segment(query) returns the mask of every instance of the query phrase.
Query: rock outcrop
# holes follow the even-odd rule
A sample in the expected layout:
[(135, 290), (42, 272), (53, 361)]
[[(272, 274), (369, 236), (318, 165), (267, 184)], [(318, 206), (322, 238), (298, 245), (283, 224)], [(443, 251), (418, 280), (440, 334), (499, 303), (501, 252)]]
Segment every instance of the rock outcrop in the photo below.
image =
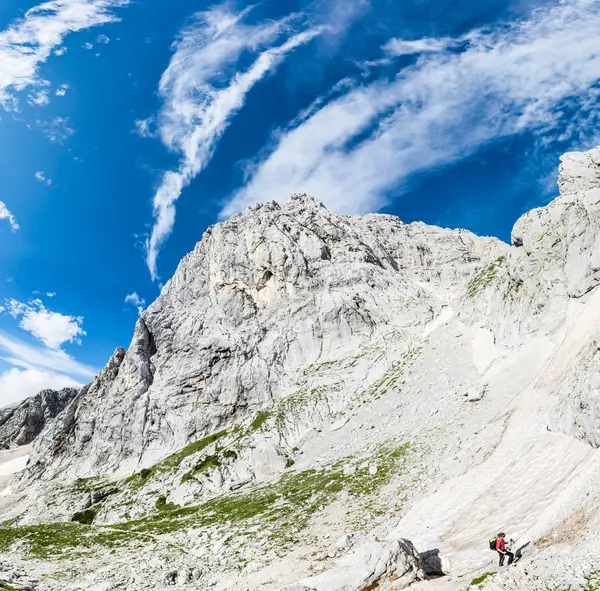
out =
[[(353, 355), (381, 332), (414, 330), (433, 320), (440, 308), (437, 291), (463, 291), (474, 271), (508, 252), (508, 247), (495, 239), (479, 238), (466, 231), (435, 228), (418, 223), (406, 225), (393, 216), (377, 215), (357, 217), (335, 214), (313, 199), (299, 195), (282, 207), (275, 203), (258, 206), (208, 230), (194, 252), (185, 257), (175, 274), (139, 321), (130, 348), (119, 365), (112, 361), (100, 377), (78, 397), (67, 414), (73, 419), (67, 434), (64, 425), (48, 431), (36, 445), (32, 455), (31, 473), (48, 478), (73, 478), (137, 469), (151, 465), (190, 442), (246, 419), (302, 387), (303, 373), (312, 365)], [(351, 398), (352, 392), (345, 391), (342, 396)]]
[(290, 587), (287, 587), (281, 591), (364, 591), (370, 589), (379, 589), (383, 591), (398, 591), (408, 587), (414, 583), (425, 578), (425, 574), (421, 567), (420, 558), (411, 542), (405, 540), (393, 542), (368, 542), (341, 560), (338, 565), (316, 576), (308, 578)]
[(76, 396), (78, 390), (71, 388), (66, 388), (59, 391), (44, 390), (17, 405), (0, 410), (0, 448), (7, 448), (29, 444), (40, 434), (47, 423), (59, 415)]

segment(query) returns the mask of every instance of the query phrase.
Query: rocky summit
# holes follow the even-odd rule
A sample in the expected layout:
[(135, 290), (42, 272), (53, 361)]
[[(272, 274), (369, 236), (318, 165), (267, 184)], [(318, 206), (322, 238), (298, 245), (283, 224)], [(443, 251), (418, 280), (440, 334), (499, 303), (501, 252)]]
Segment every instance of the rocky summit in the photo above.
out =
[[(331, 212), (315, 199), (295, 194), (286, 204), (261, 204), (210, 228), (138, 322), (129, 349), (118, 349), (94, 381), (78, 391), (44, 392), (17, 407), (0, 411), (0, 506), (3, 517), (0, 533), (0, 588), (93, 591), (159, 589), (321, 591), (591, 590), (599, 588), (600, 420), (600, 149), (562, 157), (558, 197), (547, 206), (527, 212), (514, 226), (511, 245), (464, 231), (405, 223), (389, 215), (346, 216)], [(487, 539), (505, 530), (523, 556), (514, 566), (499, 568)]]

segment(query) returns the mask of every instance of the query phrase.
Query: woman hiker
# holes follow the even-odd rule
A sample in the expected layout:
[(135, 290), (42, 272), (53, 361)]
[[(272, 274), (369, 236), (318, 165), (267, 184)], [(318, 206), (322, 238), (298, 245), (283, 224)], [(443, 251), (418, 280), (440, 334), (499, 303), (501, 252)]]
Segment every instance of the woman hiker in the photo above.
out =
[(510, 547), (506, 542), (504, 533), (499, 533), (496, 542), (496, 550), (499, 555), (499, 565), (501, 568), (504, 564), (505, 557), (508, 556), (508, 561), (507, 565), (511, 565), (513, 563), (515, 555), (511, 552)]

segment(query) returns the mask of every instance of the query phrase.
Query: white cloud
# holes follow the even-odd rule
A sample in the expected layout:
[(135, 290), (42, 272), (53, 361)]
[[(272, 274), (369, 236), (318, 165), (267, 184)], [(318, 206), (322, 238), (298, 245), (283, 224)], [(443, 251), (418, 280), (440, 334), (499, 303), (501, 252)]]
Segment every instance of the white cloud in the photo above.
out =
[(98, 372), (95, 368), (78, 362), (62, 350), (51, 350), (29, 344), (0, 331), (0, 351), (6, 353), (1, 358), (11, 365), (27, 369), (35, 368), (47, 370), (57, 373), (62, 373), (87, 379), (93, 378)]
[(451, 47), (455, 47), (464, 40), (457, 40), (449, 38), (424, 38), (422, 39), (409, 41), (400, 39), (392, 39), (383, 48), (388, 55), (397, 56), (409, 55), (418, 53), (435, 52), (443, 51)]
[(5, 300), (6, 311), (14, 318), (20, 318), (20, 327), (30, 333), (50, 349), (59, 349), (61, 345), (68, 342), (81, 344), (80, 337), (87, 335), (82, 328), (83, 318), (49, 311), (40, 299), (31, 300), (27, 303), (20, 302), (14, 299)]
[[(154, 197), (153, 204), (155, 222), (147, 246), (147, 264), (153, 278), (157, 278), (157, 258), (160, 247), (171, 233), (175, 219), (175, 204), (182, 191), (210, 160), (217, 144), (234, 114), (243, 106), (246, 95), (254, 85), (275, 69), (289, 52), (318, 35), (318, 30), (309, 30), (293, 35), (290, 30), (292, 17), (251, 27), (242, 22), (249, 9), (239, 13), (220, 7), (196, 15), (194, 23), (183, 31), (174, 46), (175, 52), (160, 81), (159, 93), (164, 103), (158, 118), (159, 133), (164, 145), (182, 155), (178, 170), (166, 172)], [(258, 56), (246, 71), (231, 71), (245, 51), (257, 52)], [(282, 35), (288, 36), (287, 40), (273, 47), (263, 49), (277, 42)]]
[(0, 201), (0, 220), (8, 220), (9, 223), (13, 231), (16, 231), (20, 229), (20, 227), (16, 220), (14, 216), (7, 207), (4, 202)]
[(62, 144), (76, 132), (71, 126), (69, 118), (68, 118), (58, 116), (48, 123), (40, 122), (43, 128), (44, 132), (48, 139), (54, 143)]
[(64, 52), (61, 45), (65, 36), (72, 32), (118, 20), (114, 14), (114, 9), (127, 4), (130, 0), (50, 0), (28, 10), (22, 18), (15, 21), (5, 30), (0, 33), (0, 104), (6, 108), (16, 108), (17, 102), (14, 93), (42, 83), (38, 76), (38, 68), (52, 53), (59, 55)]
[(78, 337), (87, 334), (81, 329), (82, 318), (78, 317), (68, 316), (46, 310), (43, 308), (38, 310), (28, 310), (21, 321), (20, 326), (37, 338), (49, 348), (54, 349), (58, 348), (65, 342), (80, 342)]
[(29, 104), (37, 106), (44, 106), (48, 105), (50, 101), (49, 96), (47, 90), (41, 90), (36, 93), (29, 96), (28, 100)]
[(52, 180), (46, 177), (44, 172), (42, 171), (37, 171), (35, 174), (35, 178), (40, 182), (45, 184), (49, 187), (52, 183)]
[(56, 90), (55, 92), (56, 96), (61, 96), (61, 97), (66, 95), (68, 88), (69, 90), (69, 85), (65, 83), (66, 84), (61, 84)]
[(136, 291), (132, 293), (127, 295), (125, 298), (124, 302), (132, 305), (136, 307), (139, 315), (141, 316), (144, 309), (145, 304), (145, 300), (138, 295)]
[(354, 23), (372, 8), (370, 0), (320, 0), (316, 2), (309, 0), (304, 4), (306, 9), (314, 12), (313, 18), (324, 27), (323, 42), (330, 47), (334, 46), (346, 36)]
[(145, 119), (140, 119), (135, 121), (135, 128), (136, 133), (142, 137), (146, 138), (155, 137), (156, 133), (153, 128), (154, 128), (156, 122), (154, 117), (149, 117)]
[(86, 42), (83, 46), (86, 50), (90, 50), (93, 49), (94, 45), (90, 42)]
[(36, 394), (45, 389), (51, 389), (58, 390), (65, 387), (81, 387), (81, 383), (68, 376), (37, 369), (24, 369), (12, 368), (0, 374), (0, 407), (20, 402), (27, 398)]
[(110, 42), (110, 38), (107, 36), (103, 34), (96, 36), (96, 42), (99, 43), (103, 44), (107, 44)]
[(600, 63), (600, 0), (565, 0), (559, 4), (533, 11), (531, 18), (487, 32), (475, 31), (462, 46), (452, 51), (422, 54), (414, 64), (400, 71), (394, 80), (383, 79), (367, 85), (356, 85), (342, 96), (316, 106), (287, 129), (277, 134), (261, 159), (247, 167), (248, 182), (223, 208), (222, 215), (227, 216), (257, 201), (282, 200), (291, 192), (305, 192), (319, 196), (329, 206), (339, 211), (362, 212), (377, 210), (385, 204), (391, 192), (401, 192), (411, 174), (461, 159), (496, 139), (525, 132), (535, 133), (540, 141), (568, 140), (577, 145), (587, 139), (591, 144), (598, 130)]

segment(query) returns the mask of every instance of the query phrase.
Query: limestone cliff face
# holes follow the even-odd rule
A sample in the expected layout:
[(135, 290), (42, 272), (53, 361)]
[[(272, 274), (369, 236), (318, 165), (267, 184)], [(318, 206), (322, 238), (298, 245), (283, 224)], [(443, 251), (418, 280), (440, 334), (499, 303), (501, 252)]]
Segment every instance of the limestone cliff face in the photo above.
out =
[(409, 331), (423, 328), (442, 308), (441, 293), (462, 293), (475, 270), (503, 255), (509, 248), (495, 239), (479, 238), (466, 231), (441, 229), (418, 223), (408, 225), (389, 215), (355, 217), (335, 214), (311, 198), (299, 195), (281, 207), (274, 203), (255, 207), (209, 229), (193, 252), (186, 256), (158, 299), (140, 318), (128, 353), (118, 352), (95, 382), (81, 392), (62, 418), (36, 444), (30, 466), (33, 475), (72, 477), (132, 469), (152, 463), (193, 440), (248, 417), (294, 391), (306, 369), (313, 364), (354, 354), (378, 334), (394, 330)]
[(561, 159), (559, 182), (561, 196), (547, 206), (530, 211), (517, 222), (512, 233), (513, 244), (521, 249), (526, 261), (523, 265), (523, 273), (534, 279), (542, 292), (557, 297), (579, 298), (597, 286), (600, 280), (600, 149), (596, 148), (588, 153), (567, 153)]
[[(389, 215), (347, 216), (331, 212), (311, 197), (296, 196), (283, 206), (273, 203), (258, 206), (208, 229), (194, 251), (185, 257), (159, 297), (138, 322), (129, 351), (118, 350), (98, 378), (80, 392), (63, 415), (36, 443), (29, 474), (46, 478), (83, 476), (139, 469), (224, 426), (242, 421), (304, 386), (312, 387), (305, 374), (308, 367), (354, 354), (376, 338), (391, 331), (403, 331), (406, 344), (450, 303), (465, 320), (491, 328), (498, 342), (510, 347), (521, 346), (531, 333), (555, 330), (567, 316), (569, 300), (582, 297), (600, 282), (600, 148), (585, 154), (565, 154), (560, 173), (561, 196), (547, 206), (526, 213), (514, 226), (511, 247), (493, 238), (481, 238), (462, 230), (447, 230), (418, 223), (408, 225)], [(352, 398), (352, 385), (345, 384), (344, 397)], [(339, 399), (337, 411), (346, 403)]]

